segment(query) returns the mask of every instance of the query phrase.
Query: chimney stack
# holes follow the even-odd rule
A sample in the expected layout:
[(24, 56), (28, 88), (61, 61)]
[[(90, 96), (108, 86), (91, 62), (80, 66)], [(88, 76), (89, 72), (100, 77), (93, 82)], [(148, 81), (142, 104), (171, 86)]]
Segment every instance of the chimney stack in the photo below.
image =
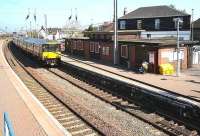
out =
[(128, 14), (127, 13), (127, 8), (125, 6), (124, 11), (124, 15)]

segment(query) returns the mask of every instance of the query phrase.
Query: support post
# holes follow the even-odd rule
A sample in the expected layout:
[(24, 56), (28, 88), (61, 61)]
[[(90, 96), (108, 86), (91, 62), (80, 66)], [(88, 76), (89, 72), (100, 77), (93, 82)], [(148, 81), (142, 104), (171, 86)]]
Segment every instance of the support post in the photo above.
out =
[(180, 52), (179, 37), (179, 33), (180, 23), (184, 23), (182, 22), (184, 21), (179, 18), (174, 19), (175, 23), (176, 21), (177, 27), (177, 62), (176, 75), (178, 78), (180, 75), (180, 60), (179, 56)]
[(180, 19), (177, 19), (177, 67), (176, 74), (178, 78), (180, 75), (180, 62), (179, 55), (180, 51), (179, 40), (179, 23)]
[(117, 0), (114, 0), (114, 51), (113, 49), (114, 53), (113, 51), (114, 55), (114, 65), (117, 65), (119, 63), (118, 60), (119, 59), (118, 56), (118, 21), (117, 17), (118, 19), (117, 14)]
[(192, 17), (191, 30), (191, 36), (192, 34), (191, 39), (193, 42), (194, 38), (194, 30), (193, 32), (194, 28), (193, 30), (194, 24), (193, 25), (194, 19), (194, 9), (192, 9)]

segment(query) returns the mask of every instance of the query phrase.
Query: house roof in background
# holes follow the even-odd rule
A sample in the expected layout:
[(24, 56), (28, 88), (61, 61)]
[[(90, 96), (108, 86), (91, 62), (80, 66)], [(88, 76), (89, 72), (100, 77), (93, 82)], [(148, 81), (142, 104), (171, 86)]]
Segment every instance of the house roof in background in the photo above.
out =
[(134, 19), (139, 18), (137, 19), (142, 18), (151, 18), (162, 17), (179, 16), (189, 16), (189, 14), (183, 12), (175, 9), (168, 6), (153, 6), (149, 7), (142, 7), (135, 10), (125, 15), (118, 19)]
[(200, 28), (200, 18), (194, 22), (194, 28)]

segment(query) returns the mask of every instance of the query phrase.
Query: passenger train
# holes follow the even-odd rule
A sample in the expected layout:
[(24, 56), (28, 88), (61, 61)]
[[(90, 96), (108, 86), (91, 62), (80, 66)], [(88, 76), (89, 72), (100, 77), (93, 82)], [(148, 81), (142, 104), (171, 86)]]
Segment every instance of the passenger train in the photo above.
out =
[(60, 46), (59, 42), (55, 41), (50, 41), (43, 39), (32, 38), (20, 37), (15, 37), (14, 36), (13, 41), (14, 44), (25, 52), (34, 56), (44, 64), (48, 66), (55, 66), (59, 65), (60, 61), (61, 61), (61, 57)]

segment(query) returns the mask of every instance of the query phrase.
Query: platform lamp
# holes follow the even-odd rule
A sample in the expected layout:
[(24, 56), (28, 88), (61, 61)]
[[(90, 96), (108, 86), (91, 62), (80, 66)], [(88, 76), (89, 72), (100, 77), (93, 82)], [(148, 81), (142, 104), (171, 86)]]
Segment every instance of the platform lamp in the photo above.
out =
[(179, 29), (180, 23), (184, 23), (182, 22), (184, 21), (179, 18), (175, 18), (174, 21), (176, 22), (177, 26), (176, 25), (177, 29), (177, 62), (176, 75), (178, 78), (180, 75), (180, 61), (179, 57), (180, 51), (179, 38)]
[(118, 19), (117, 15), (117, 11), (118, 13), (117, 8), (117, 0), (114, 0), (114, 65), (117, 65), (118, 63), (118, 20), (117, 17)]

